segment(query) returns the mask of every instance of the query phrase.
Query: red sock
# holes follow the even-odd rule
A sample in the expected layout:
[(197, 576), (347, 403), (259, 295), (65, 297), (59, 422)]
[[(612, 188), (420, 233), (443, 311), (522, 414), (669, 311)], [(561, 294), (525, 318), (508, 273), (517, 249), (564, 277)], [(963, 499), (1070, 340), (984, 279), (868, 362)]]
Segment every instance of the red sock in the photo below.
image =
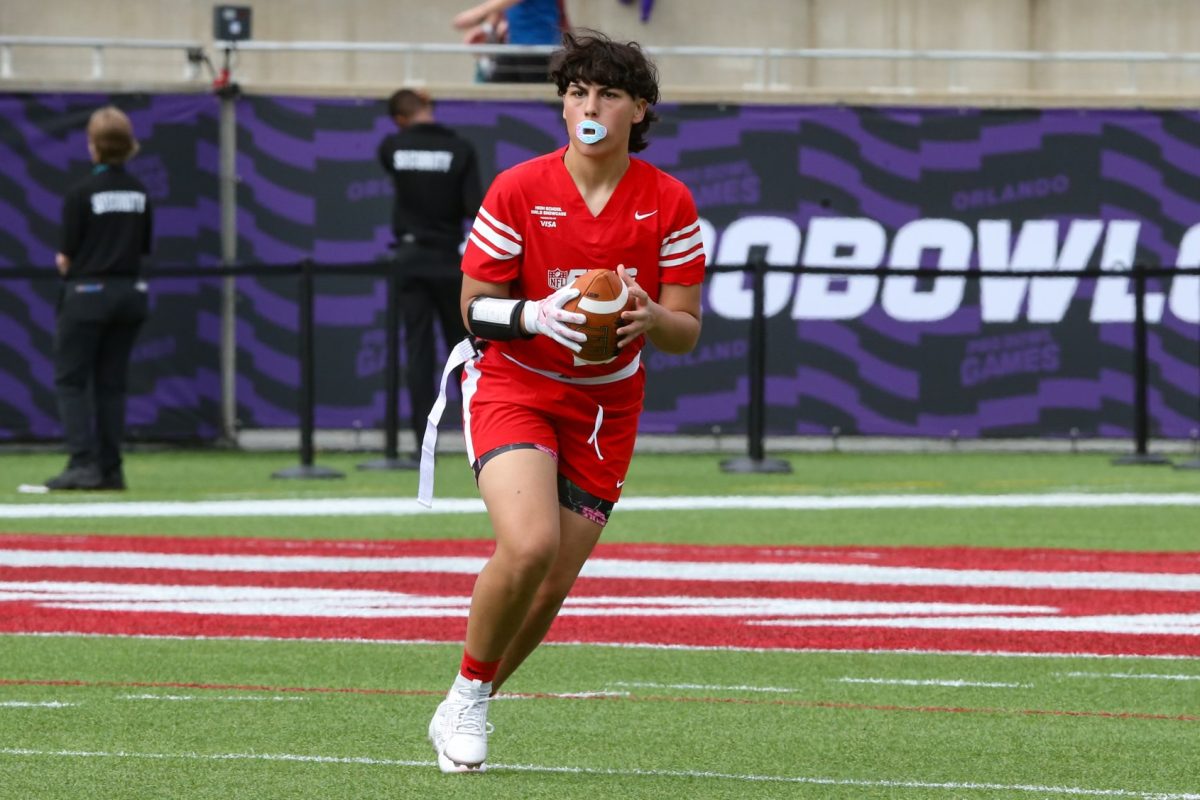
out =
[(501, 661), (482, 662), (474, 658), (464, 650), (459, 673), (468, 680), (479, 680), (484, 683), (488, 683), (492, 681), (497, 673)]

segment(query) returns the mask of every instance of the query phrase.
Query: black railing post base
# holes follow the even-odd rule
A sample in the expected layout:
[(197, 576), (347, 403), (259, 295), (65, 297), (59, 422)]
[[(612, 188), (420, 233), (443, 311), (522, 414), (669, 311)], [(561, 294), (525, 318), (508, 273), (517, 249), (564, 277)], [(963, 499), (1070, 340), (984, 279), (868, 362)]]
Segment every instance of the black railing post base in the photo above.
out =
[(365, 462), (357, 465), (357, 469), (361, 471), (413, 470), (419, 469), (420, 461), (416, 458), (402, 457), (386, 458)]
[(285, 469), (274, 472), (271, 477), (277, 479), (336, 479), (345, 477), (344, 473), (333, 469), (313, 464), (302, 464), (295, 467)]
[(792, 468), (790, 462), (781, 459), (771, 458), (756, 458), (743, 456), (724, 460), (720, 463), (721, 471), (729, 473), (792, 473)]
[(1148, 453), (1136, 453), (1136, 452), (1112, 459), (1111, 463), (1118, 466), (1129, 465), (1169, 465), (1172, 463), (1170, 459), (1163, 455)]

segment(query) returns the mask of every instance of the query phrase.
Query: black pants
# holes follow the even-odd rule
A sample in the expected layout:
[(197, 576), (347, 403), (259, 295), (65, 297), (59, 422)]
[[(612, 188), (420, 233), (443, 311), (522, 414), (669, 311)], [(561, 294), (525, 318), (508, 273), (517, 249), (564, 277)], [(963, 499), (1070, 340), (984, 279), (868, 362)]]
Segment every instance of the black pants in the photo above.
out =
[[(436, 399), (441, 367), (436, 358), (435, 319), (439, 321), (447, 345), (451, 347), (467, 335), (460, 311), (461, 276), (458, 270), (458, 255), (456, 251), (445, 252), (412, 247), (403, 248), (397, 253), (399, 305), (405, 333), (405, 383), (408, 390), (412, 412), (411, 424), (419, 450), (425, 430), (426, 419)], [(405, 276), (406, 267), (410, 269), (419, 268), (445, 269), (446, 277)]]
[(55, 384), (70, 467), (96, 466), (105, 474), (119, 469), (122, 462), (120, 448), (124, 430), (128, 365), (137, 334), (148, 314), (148, 299), (144, 284), (123, 278), (92, 281), (78, 280), (65, 284), (58, 308), (57, 327), (54, 345)]

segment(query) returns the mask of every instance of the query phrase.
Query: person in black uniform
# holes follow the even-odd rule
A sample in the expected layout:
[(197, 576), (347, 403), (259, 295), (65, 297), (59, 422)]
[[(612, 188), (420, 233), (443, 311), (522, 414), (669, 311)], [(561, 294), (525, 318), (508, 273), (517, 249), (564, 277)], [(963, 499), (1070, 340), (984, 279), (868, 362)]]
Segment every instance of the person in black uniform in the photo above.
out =
[(467, 336), (459, 308), (460, 285), (459, 249), (464, 237), (464, 221), (474, 218), (482, 201), (482, 189), (476, 153), (470, 142), (434, 121), (434, 103), (426, 92), (401, 88), (388, 99), (388, 112), (399, 131), (382, 139), (377, 154), (383, 169), (394, 178), (393, 226), (398, 274), (399, 309), (403, 317), (406, 348), (406, 382), (412, 410), (411, 420), (418, 452), (425, 432), (425, 421), (436, 399), (434, 317), (438, 318), (448, 346)]
[(88, 150), (94, 166), (89, 177), (71, 188), (63, 201), (61, 248), (56, 257), (57, 268), (64, 279), (58, 309), (54, 349), (55, 383), (69, 461), (64, 471), (44, 484), (51, 490), (125, 490), (121, 448), (125, 419), (127, 371), (136, 335), (148, 314), (147, 287), (140, 277), (142, 255), (150, 253), (152, 238), (152, 209), (144, 184), (125, 171), (124, 164), (139, 150), (129, 117), (111, 105), (93, 112), (87, 127)]

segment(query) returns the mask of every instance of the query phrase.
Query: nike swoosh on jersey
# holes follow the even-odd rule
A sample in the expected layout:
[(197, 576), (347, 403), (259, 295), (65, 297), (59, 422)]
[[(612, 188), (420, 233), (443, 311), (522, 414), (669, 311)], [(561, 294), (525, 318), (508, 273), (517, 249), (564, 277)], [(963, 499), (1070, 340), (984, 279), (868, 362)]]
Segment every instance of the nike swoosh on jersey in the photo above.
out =
[(620, 480), (616, 482), (616, 487), (620, 489), (623, 485), (625, 481), (624, 480)]
[(649, 212), (643, 214), (639, 212), (635, 211), (635, 220), (642, 220), (654, 215), (659, 212), (656, 208), (656, 210)]

